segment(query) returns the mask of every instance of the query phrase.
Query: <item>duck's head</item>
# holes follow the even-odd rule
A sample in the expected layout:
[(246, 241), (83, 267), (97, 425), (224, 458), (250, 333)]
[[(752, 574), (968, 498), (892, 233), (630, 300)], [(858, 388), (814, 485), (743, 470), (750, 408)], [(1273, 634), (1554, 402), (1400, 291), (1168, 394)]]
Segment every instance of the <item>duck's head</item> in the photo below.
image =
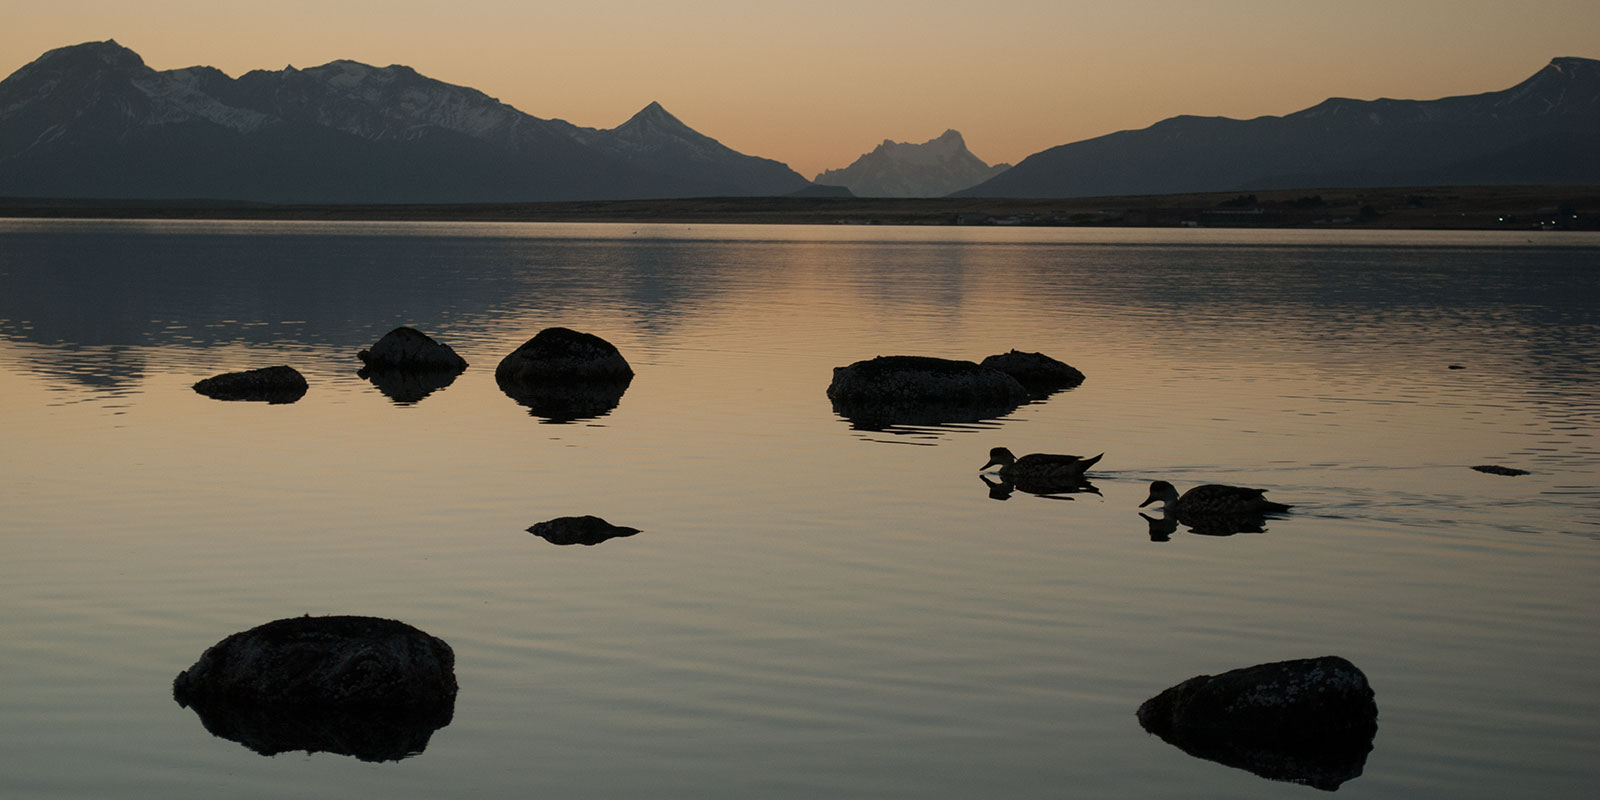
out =
[(1006, 447), (998, 447), (990, 449), (990, 457), (988, 462), (980, 468), (980, 471), (985, 470), (993, 466), (999, 466), (1004, 467), (1015, 463), (1016, 458)]
[(1138, 507), (1143, 507), (1155, 502), (1160, 502), (1167, 506), (1178, 501), (1179, 495), (1175, 487), (1169, 482), (1161, 480), (1151, 482), (1149, 497)]

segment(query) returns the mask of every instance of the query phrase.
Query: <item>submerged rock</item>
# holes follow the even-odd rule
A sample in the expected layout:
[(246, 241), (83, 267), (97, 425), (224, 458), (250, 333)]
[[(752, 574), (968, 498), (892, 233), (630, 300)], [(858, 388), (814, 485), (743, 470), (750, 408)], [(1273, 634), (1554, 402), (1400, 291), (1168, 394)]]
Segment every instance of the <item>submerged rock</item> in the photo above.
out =
[(1040, 353), (1025, 352), (1013, 349), (1007, 353), (988, 356), (981, 362), (981, 366), (999, 370), (1015, 378), (1034, 396), (1046, 396), (1054, 392), (1075, 387), (1082, 383), (1085, 377), (1083, 373), (1070, 365)]
[(1270, 779), (1303, 784), (1330, 791), (1361, 774), (1377, 728), (1377, 710), (1373, 692), (1364, 674), (1347, 660), (1333, 655), (1316, 658), (1269, 663), (1218, 674), (1196, 676), (1164, 691), (1138, 707), (1139, 722), (1147, 730), (1192, 755), (1236, 767)]
[(600, 337), (559, 327), (545, 329), (503, 359), (496, 368), (496, 381), (504, 393), (530, 409), (531, 414), (555, 422), (565, 422), (602, 416), (618, 406), (635, 373), (615, 347)]
[(370, 348), (359, 351), (357, 356), (369, 369), (432, 372), (460, 372), (468, 366), (467, 362), (448, 346), (411, 327), (401, 326), (390, 331)]
[(278, 620), (229, 636), (208, 649), (173, 681), (174, 698), (180, 706), (193, 708), (209, 731), (266, 755), (293, 750), (332, 752), (370, 761), (397, 760), (423, 751), (432, 733), (451, 722), (457, 689), (453, 651), (445, 642), (398, 621), (360, 616), (303, 617)]
[(1003, 372), (968, 361), (915, 356), (882, 356), (833, 369), (833, 378), (826, 392), (836, 412), (861, 427), (884, 427), (889, 425), (970, 422), (1002, 416), (1029, 400), (1029, 392), (1019, 381)]
[(239, 372), (225, 373), (196, 382), (192, 387), (196, 392), (214, 399), (230, 400), (260, 401), (277, 404), (292, 403), (303, 397), (308, 389), (307, 381), (298, 371), (288, 366), (274, 366)]
[(590, 515), (563, 517), (537, 523), (526, 530), (531, 533), (557, 545), (568, 545), (577, 544), (592, 546), (613, 538), (627, 537), (639, 533), (639, 529), (613, 525), (598, 517)]
[(1485, 473), (1504, 476), (1518, 476), (1530, 474), (1530, 471), (1497, 465), (1478, 465), (1471, 468), (1474, 470)]

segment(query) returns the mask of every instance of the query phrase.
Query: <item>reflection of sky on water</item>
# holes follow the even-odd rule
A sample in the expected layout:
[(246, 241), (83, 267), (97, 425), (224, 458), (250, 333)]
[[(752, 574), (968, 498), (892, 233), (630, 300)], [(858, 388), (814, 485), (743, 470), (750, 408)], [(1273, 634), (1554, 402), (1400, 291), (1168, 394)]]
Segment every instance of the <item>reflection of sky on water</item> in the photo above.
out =
[[(302, 786), (326, 796), (439, 796), (474, 774), (495, 794), (702, 796), (710, 784), (753, 796), (1023, 796), (1066, 785), (1089, 797), (1277, 796), (1283, 786), (1186, 756), (1137, 728), (1137, 703), (1187, 675), (1334, 651), (1371, 674), (1386, 716), (1371, 762), (1344, 790), (1382, 797), (1416, 796), (1416, 774), (1452, 797), (1509, 784), (1550, 797), (1564, 776), (1592, 779), (1592, 671), (1597, 451), (1595, 249), (1479, 237), (1373, 236), (1343, 247), (1308, 233), (642, 227), (7, 223), (0, 227), (0, 429), (12, 457), (0, 487), (0, 600), (10, 698), (44, 698), (0, 707), (0, 747), (36, 786), (61, 785), (62, 752), (82, 753), (80, 797), (131, 785), (168, 798), (192, 786)], [(164, 693), (173, 673), (221, 635), (270, 619), (308, 612), (392, 615), (446, 637), (456, 649), (463, 690), (455, 721), (400, 773), (340, 771), (331, 759), (263, 759), (210, 737)], [(983, 422), (862, 431), (832, 413), (825, 391), (833, 367), (888, 353), (975, 359), (1014, 348), (1050, 354), (1085, 371), (1083, 385)], [(617, 345), (638, 373), (613, 411), (573, 425), (542, 425), (494, 382), (497, 360), (549, 324), (595, 332)], [(1139, 517), (1137, 505), (1152, 479), (1259, 486), (1296, 508), (1258, 534), (1205, 537)], [(402, 322), (452, 345), (472, 364), (450, 384), (402, 406), (357, 374), (356, 352)], [(1018, 452), (1105, 453), (1089, 491), (999, 501), (976, 469), (998, 444)], [(304, 399), (286, 406), (212, 402), (188, 389), (193, 380), (231, 368), (293, 363), (312, 383)], [(651, 532), (597, 548), (530, 547), (530, 522), (593, 513)], [(1515, 479), (1471, 471), (1489, 461), (1533, 470)]]

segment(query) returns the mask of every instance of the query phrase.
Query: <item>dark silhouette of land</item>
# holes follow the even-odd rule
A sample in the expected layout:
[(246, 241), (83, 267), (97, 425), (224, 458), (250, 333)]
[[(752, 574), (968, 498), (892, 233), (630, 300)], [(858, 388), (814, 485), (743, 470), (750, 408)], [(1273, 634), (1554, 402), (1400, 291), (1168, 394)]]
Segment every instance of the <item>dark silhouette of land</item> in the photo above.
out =
[(762, 197), (470, 204), (376, 204), (310, 205), (154, 200), (63, 200), (0, 198), (0, 217), (45, 218), (557, 222), (942, 225), (1388, 229), (1600, 230), (1600, 186), (1324, 188), (1318, 189), (1059, 199), (956, 198), (916, 199), (824, 197)]

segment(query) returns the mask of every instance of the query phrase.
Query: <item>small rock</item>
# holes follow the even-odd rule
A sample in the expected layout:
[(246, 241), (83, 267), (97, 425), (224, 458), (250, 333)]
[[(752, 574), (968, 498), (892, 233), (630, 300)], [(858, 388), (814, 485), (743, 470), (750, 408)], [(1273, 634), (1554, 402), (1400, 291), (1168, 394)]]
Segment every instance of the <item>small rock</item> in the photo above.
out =
[(390, 331), (370, 348), (359, 351), (358, 356), (369, 368), (416, 371), (462, 371), (468, 366), (467, 362), (448, 346), (411, 327), (401, 326)]
[(1471, 469), (1484, 473), (1505, 476), (1517, 476), (1531, 474), (1529, 471), (1525, 470), (1497, 465), (1479, 465), (1471, 467)]
[(613, 525), (598, 517), (590, 515), (563, 517), (537, 523), (526, 530), (531, 533), (557, 545), (568, 545), (577, 544), (592, 546), (613, 538), (627, 537), (639, 533), (639, 529)]
[(1047, 394), (1076, 386), (1082, 383), (1085, 377), (1083, 373), (1070, 365), (1040, 353), (1025, 352), (1013, 349), (1007, 353), (988, 356), (981, 362), (981, 366), (997, 369), (1015, 378), (1034, 395)]
[(297, 371), (290, 366), (275, 366), (251, 370), (222, 374), (196, 382), (192, 387), (196, 392), (214, 399), (229, 400), (262, 401), (275, 404), (292, 403), (303, 397), (308, 388), (307, 380)]

